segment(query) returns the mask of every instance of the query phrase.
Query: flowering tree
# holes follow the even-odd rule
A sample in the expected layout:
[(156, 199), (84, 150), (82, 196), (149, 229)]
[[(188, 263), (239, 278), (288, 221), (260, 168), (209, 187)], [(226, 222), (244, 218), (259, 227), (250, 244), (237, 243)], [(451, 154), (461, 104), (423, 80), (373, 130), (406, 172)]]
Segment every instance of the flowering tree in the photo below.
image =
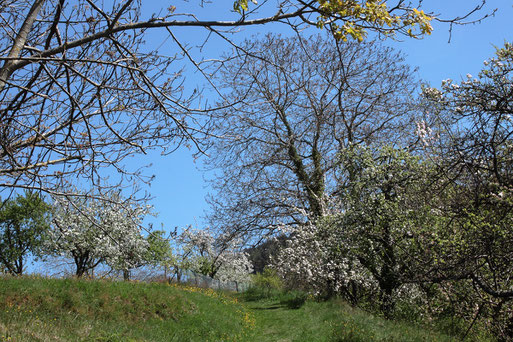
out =
[(177, 238), (181, 248), (180, 259), (178, 265), (182, 268), (187, 269), (224, 281), (230, 281), (241, 282), (249, 280), (249, 274), (254, 271), (246, 253), (240, 251), (240, 241), (233, 239), (226, 239), (222, 237), (216, 239), (209, 230), (195, 230), (189, 227)]
[(232, 281), (237, 283), (246, 282), (250, 281), (249, 275), (253, 272), (253, 268), (252, 264), (248, 258), (248, 256), (245, 252), (241, 252), (236, 250), (231, 249), (220, 254), (216, 262), (219, 266), (217, 271), (214, 277), (222, 281)]
[(79, 277), (91, 271), (101, 263), (105, 263), (115, 269), (125, 271), (138, 266), (142, 263), (148, 250), (148, 243), (141, 234), (142, 219), (149, 213), (150, 207), (136, 205), (132, 203), (123, 203), (118, 194), (112, 194), (110, 202), (94, 200), (86, 196), (75, 198), (72, 202), (56, 197), (54, 204), (54, 211), (53, 228), (50, 232), (50, 236), (46, 248), (52, 254), (72, 258), (76, 268), (76, 275)]
[(354, 301), (358, 301), (358, 290), (377, 291), (380, 299), (381, 309), (386, 316), (390, 316), (394, 308), (394, 295), (403, 285), (419, 281), (436, 257), (430, 248), (444, 226), (445, 219), (438, 210), (440, 203), (435, 198), (433, 170), (428, 164), (404, 150), (385, 146), (374, 151), (369, 147), (351, 146), (340, 153), (340, 168), (349, 181), (340, 186), (338, 193), (338, 205), (332, 213), (313, 222), (305, 227), (299, 227), (293, 230), (291, 245), (285, 249), (279, 259), (278, 267), (286, 274), (295, 274), (299, 282), (302, 278), (308, 286), (329, 295), (340, 293)]
[(286, 227), (283, 231), (292, 236), (287, 242), (286, 247), (281, 250), (272, 265), (284, 279), (288, 287), (299, 288), (313, 293), (318, 296), (329, 297), (336, 294), (340, 294), (354, 303), (358, 301), (359, 293), (362, 288), (372, 292), (377, 288), (377, 284), (369, 273), (354, 256), (349, 253), (349, 242), (343, 234), (337, 234), (329, 225), (327, 218), (317, 220), (316, 224), (309, 222), (304, 225)]
[[(467, 75), (465, 79), (458, 83), (452, 80), (444, 81), (440, 89), (425, 87), (424, 92), (429, 112), (427, 117), (429, 141), (426, 148), (444, 172), (446, 182), (453, 185), (458, 191), (458, 198), (451, 203), (452, 210), (451, 215), (456, 228), (451, 239), (452, 250), (461, 251), (451, 254), (455, 267), (446, 270), (445, 276), (449, 278), (471, 279), (474, 287), (479, 289), (482, 305), (490, 305), (496, 313), (494, 317), (502, 317), (506, 322), (511, 316), (511, 302), (513, 298), (513, 282), (511, 275), (513, 264), (513, 232), (511, 228), (513, 224), (513, 44), (507, 42), (503, 47), (497, 48), (496, 55), (484, 62), (484, 66), (477, 76)], [(507, 339), (513, 338), (513, 327), (504, 322), (497, 325), (498, 332)]]
[(381, 308), (386, 317), (392, 313), (394, 306), (393, 295), (402, 285), (413, 281), (424, 269), (423, 261), (426, 256), (426, 248), (443, 226), (445, 219), (439, 212), (440, 202), (435, 195), (442, 198), (436, 191), (435, 173), (432, 165), (411, 154), (407, 150), (384, 146), (376, 151), (366, 147), (353, 147), (341, 152), (341, 167), (351, 181), (339, 191), (343, 205), (342, 211), (333, 221), (336, 233), (346, 237), (350, 252), (372, 276), (378, 285), (380, 293)]

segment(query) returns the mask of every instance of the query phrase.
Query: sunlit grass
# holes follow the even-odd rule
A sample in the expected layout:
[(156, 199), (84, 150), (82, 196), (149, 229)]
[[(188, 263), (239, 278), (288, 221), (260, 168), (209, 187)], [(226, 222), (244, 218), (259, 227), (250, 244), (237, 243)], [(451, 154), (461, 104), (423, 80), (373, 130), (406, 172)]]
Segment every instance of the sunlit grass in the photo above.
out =
[[(342, 300), (316, 301), (300, 292), (284, 292), (261, 298), (258, 291), (244, 295), (173, 284), (124, 282), (95, 280), (51, 279), (36, 277), (13, 278), (4, 276), (0, 281), (0, 341), (203, 341), (384, 341), (457, 341), (457, 337), (445, 335), (433, 327), (424, 327), (406, 322), (388, 321), (376, 315), (351, 307)], [(473, 337), (469, 340), (484, 341)]]
[(236, 299), (228, 297), (214, 291), (156, 283), (136, 283), (66, 279), (24, 278), (0, 278), (0, 341), (192, 341), (207, 341), (240, 340), (246, 337), (249, 330), (248, 319), (250, 313), (246, 312)]

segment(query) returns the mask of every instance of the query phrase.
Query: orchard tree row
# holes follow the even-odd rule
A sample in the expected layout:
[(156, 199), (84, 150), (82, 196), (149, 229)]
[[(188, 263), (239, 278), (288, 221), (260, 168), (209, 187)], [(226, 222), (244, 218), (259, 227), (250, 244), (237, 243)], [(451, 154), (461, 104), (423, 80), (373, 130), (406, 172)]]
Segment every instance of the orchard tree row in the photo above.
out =
[(94, 270), (99, 266), (107, 267), (108, 273), (115, 277), (122, 272), (124, 280), (129, 280), (131, 271), (146, 266), (151, 266), (178, 278), (186, 271), (191, 271), (224, 281), (247, 281), (252, 268), (245, 254), (240, 251), (240, 245), (234, 240), (214, 239), (211, 233), (187, 228), (180, 234), (166, 236), (164, 231), (152, 230), (144, 226), (144, 218), (151, 214), (151, 207), (128, 202), (117, 193), (113, 193), (108, 201), (101, 201), (90, 196), (85, 196), (69, 201), (58, 197), (49, 205), (38, 195), (28, 191), (23, 195), (4, 201), (0, 210), (0, 271), (14, 275), (22, 275), (30, 262), (37, 260), (44, 262), (50, 268), (53, 259), (60, 257), (73, 266), (75, 277), (94, 276)]

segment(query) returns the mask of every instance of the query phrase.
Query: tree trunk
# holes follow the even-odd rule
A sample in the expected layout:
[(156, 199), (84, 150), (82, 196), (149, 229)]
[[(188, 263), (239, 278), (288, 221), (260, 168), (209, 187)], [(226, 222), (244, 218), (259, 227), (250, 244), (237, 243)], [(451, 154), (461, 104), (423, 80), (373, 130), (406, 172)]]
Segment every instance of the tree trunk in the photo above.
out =
[(75, 274), (77, 278), (79, 278), (83, 277), (84, 273), (85, 273), (85, 269), (79, 265), (77, 265), (76, 272)]
[(24, 265), (23, 260), (23, 256), (20, 255), (18, 258), (18, 261), (16, 263), (16, 267), (15, 271), (16, 275), (21, 276), (23, 273), (23, 267)]
[(381, 301), (380, 308), (386, 319), (388, 319), (392, 318), (392, 315), (395, 307), (395, 303), (393, 299), (393, 288), (391, 287), (385, 287), (387, 288), (381, 290)]
[(0, 91), (2, 91), (6, 83), (15, 69), (16, 64), (17, 60), (15, 59), (20, 57), (21, 51), (25, 45), (27, 38), (38, 15), (41, 9), (43, 4), (46, 0), (35, 0), (24, 21), (14, 41), (11, 49), (3, 66), (0, 70)]

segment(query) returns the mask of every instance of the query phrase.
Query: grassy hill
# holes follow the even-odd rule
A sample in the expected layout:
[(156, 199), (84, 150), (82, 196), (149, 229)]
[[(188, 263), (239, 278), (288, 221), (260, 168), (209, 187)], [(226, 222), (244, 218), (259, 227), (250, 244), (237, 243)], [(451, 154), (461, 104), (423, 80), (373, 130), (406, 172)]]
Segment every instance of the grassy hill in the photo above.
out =
[(339, 300), (324, 302), (307, 301), (296, 303), (296, 298), (242, 300), (241, 296), (192, 287), (153, 283), (76, 280), (72, 279), (20, 278), (0, 277), (0, 341), (314, 341), (455, 341), (451, 337), (404, 323), (387, 321), (351, 307)]

